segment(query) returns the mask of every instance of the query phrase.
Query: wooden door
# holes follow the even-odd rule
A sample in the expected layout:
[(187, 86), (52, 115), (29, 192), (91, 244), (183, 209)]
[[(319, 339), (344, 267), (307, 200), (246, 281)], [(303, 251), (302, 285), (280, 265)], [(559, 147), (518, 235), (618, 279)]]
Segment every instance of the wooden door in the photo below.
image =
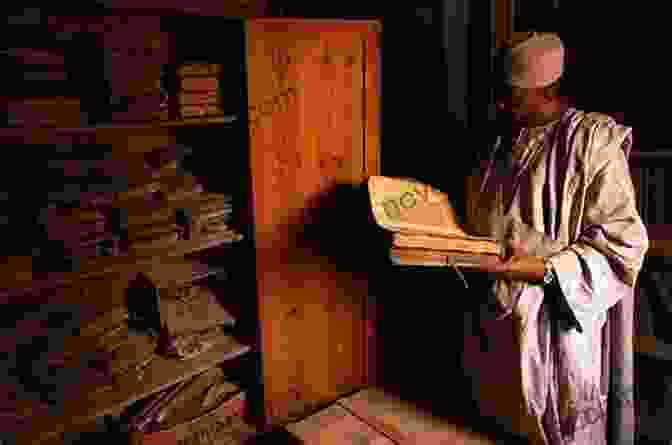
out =
[(369, 382), (369, 357), (372, 353), (368, 340), (368, 284), (366, 278), (334, 260), (319, 244), (328, 237), (341, 237), (347, 244), (347, 238), (330, 224), (333, 233), (318, 230), (319, 238), (308, 236), (313, 227), (320, 225), (322, 209), (330, 207), (335, 216), (333, 197), (338, 187), (361, 185), (367, 176), (378, 173), (378, 44), (376, 23), (315, 20), (261, 19), (247, 22), (248, 89), (253, 200), (265, 408), (268, 423), (277, 424), (308, 414), (311, 410)]

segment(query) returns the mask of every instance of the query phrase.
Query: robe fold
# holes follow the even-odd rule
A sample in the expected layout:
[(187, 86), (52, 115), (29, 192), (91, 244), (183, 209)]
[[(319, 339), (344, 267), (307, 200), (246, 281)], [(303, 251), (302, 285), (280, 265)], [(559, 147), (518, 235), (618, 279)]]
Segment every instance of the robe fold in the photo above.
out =
[(522, 130), (516, 141), (499, 139), (489, 154), (467, 179), (465, 224), (468, 231), (476, 235), (502, 237), (513, 232), (517, 238), (529, 245), (533, 254), (548, 258), (553, 265), (557, 280), (553, 286), (544, 287), (521, 282), (490, 280), (482, 290), (483, 299), (468, 317), (463, 362), (466, 372), (473, 377), (475, 397), (484, 416), (493, 416), (506, 430), (529, 437), (533, 443), (557, 445), (584, 444), (634, 444), (633, 337), (634, 287), (648, 247), (648, 237), (637, 208), (635, 193), (628, 167), (628, 158), (632, 142), (632, 129), (618, 124), (608, 116), (569, 108), (559, 120), (542, 127)]

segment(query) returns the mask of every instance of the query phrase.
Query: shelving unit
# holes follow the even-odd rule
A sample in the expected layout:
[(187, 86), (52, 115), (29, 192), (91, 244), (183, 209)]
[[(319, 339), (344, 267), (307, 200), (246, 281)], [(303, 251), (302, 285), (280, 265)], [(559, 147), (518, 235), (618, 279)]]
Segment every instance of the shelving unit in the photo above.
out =
[[(639, 440), (652, 439), (659, 435), (661, 418), (655, 412), (665, 412), (662, 408), (667, 401), (666, 384), (661, 374), (652, 369), (665, 369), (666, 363), (672, 361), (672, 344), (660, 335), (666, 333), (664, 327), (666, 316), (669, 312), (661, 311), (661, 298), (665, 298), (664, 289), (658, 288), (661, 283), (650, 274), (662, 271), (672, 253), (672, 240), (669, 208), (666, 208), (666, 195), (665, 179), (672, 156), (672, 151), (658, 149), (654, 151), (633, 151), (630, 158), (631, 174), (637, 195), (640, 214), (646, 227), (649, 240), (649, 248), (644, 266), (640, 272), (635, 294), (635, 329), (636, 335), (633, 340), (635, 356), (635, 366), (637, 433)], [(651, 397), (663, 396), (663, 399), (655, 400)]]
[(672, 150), (657, 150), (655, 151), (632, 151), (631, 156), (631, 172), (635, 189), (638, 195), (638, 200), (640, 211), (648, 232), (650, 245), (648, 256), (672, 256), (672, 238), (669, 234), (672, 227), (667, 220), (667, 210), (665, 204), (665, 190), (664, 171), (672, 159)]
[[(223, 268), (230, 282), (212, 287), (222, 305), (236, 307), (236, 329), (222, 333), (219, 344), (195, 358), (182, 361), (157, 355), (145, 372), (150, 376), (138, 383), (122, 375), (108, 391), (84, 385), (59, 407), (27, 419), (15, 432), (16, 444), (60, 440), (62, 433), (75, 432), (101, 416), (114, 413), (215, 366), (234, 366), (239, 357), (245, 362), (242, 390), (247, 394), (248, 420), (260, 428), (284, 423), (374, 381), (372, 324), (373, 308), (369, 303), (367, 270), (361, 261), (333, 257), (333, 246), (324, 247), (324, 241), (335, 236), (333, 221), (325, 217), (336, 209), (347, 212), (353, 203), (338, 197), (340, 189), (356, 189), (371, 175), (379, 174), (379, 28), (376, 22), (358, 21), (269, 19), (245, 20), (184, 14), (163, 17), (108, 10), (89, 19), (90, 26), (81, 27), (86, 18), (76, 16), (79, 36), (88, 43), (70, 51), (106, 51), (106, 28), (93, 26), (119, 13), (128, 19), (110, 21), (113, 31), (132, 22), (140, 27), (133, 31), (122, 28), (128, 42), (114, 42), (116, 49), (128, 43), (147, 58), (129, 57), (127, 69), (158, 74), (157, 64), (172, 69), (179, 63), (217, 63), (223, 65), (223, 115), (190, 119), (115, 121), (104, 107), (93, 112), (90, 107), (110, 103), (111, 88), (86, 97), (91, 88), (83, 90), (82, 110), (89, 113), (88, 126), (31, 125), (0, 127), (0, 138), (6, 146), (13, 143), (24, 156), (22, 169), (51, 160), (58, 146), (78, 146), (79, 153), (107, 148), (105, 157), (128, 165), (128, 185), (144, 184), (138, 162), (167, 147), (189, 146), (191, 153), (180, 165), (194, 176), (210, 196), (233, 197), (234, 216), (226, 230), (209, 234), (194, 233), (198, 210), (197, 199), (176, 203), (154, 195), (131, 199), (137, 206), (121, 199), (127, 189), (115, 190), (109, 203), (93, 205), (103, 212), (106, 230), (126, 239), (116, 253), (78, 258), (78, 267), (67, 271), (37, 265), (29, 229), (16, 224), (4, 236), (27, 241), (21, 252), (7, 253), (0, 271), (0, 299), (5, 308), (63, 302), (70, 308), (80, 305), (100, 315), (140, 298), (150, 301), (158, 290), (205, 283)], [(168, 223), (180, 227), (177, 239), (133, 255), (126, 245), (135, 242), (114, 219), (116, 208), (139, 213), (145, 199), (162, 208), (178, 206), (183, 212), (145, 227), (159, 229)], [(113, 81), (124, 65), (117, 60), (108, 73), (97, 72), (98, 63), (89, 68), (90, 87)], [(347, 233), (355, 244), (369, 219), (362, 212), (360, 226), (355, 213)], [(158, 79), (152, 76), (124, 92), (130, 98), (155, 85)], [(8, 203), (20, 198), (8, 180), (2, 186)], [(146, 181), (164, 182), (185, 173), (179, 168), (169, 176), (147, 177)], [(135, 287), (140, 276), (149, 284), (146, 296)], [(68, 22), (66, 17), (49, 21), (49, 31)], [(203, 29), (217, 29), (217, 39), (203, 38)], [(92, 193), (84, 182), (79, 198)], [(38, 208), (46, 203), (35, 199), (30, 203)], [(176, 219), (190, 212), (187, 222)]]
[(186, 241), (175, 247), (159, 249), (157, 251), (140, 256), (123, 255), (111, 257), (99, 257), (90, 259), (84, 263), (79, 271), (60, 273), (56, 272), (48, 274), (40, 280), (31, 273), (32, 257), (21, 258), (21, 270), (7, 271), (14, 279), (8, 278), (3, 280), (4, 287), (8, 281), (11, 285), (0, 290), (0, 298), (10, 295), (16, 296), (22, 293), (68, 285), (76, 281), (127, 272), (141, 266), (156, 263), (165, 259), (187, 255), (215, 247), (229, 244), (239, 241), (228, 234), (224, 236), (215, 235), (196, 240)]
[[(51, 129), (59, 133), (69, 134), (84, 133), (89, 133), (104, 130), (116, 130), (127, 131), (137, 129), (146, 129), (168, 127), (205, 126), (223, 124), (230, 124), (237, 121), (237, 117), (234, 115), (230, 116), (222, 116), (199, 118), (192, 118), (172, 120), (160, 120), (144, 122), (127, 122), (129, 123), (120, 122), (109, 124), (103, 124), (86, 127), (75, 127), (71, 128), (53, 127), (41, 125), (34, 127), (27, 127), (31, 130)], [(25, 130), (27, 126), (18, 126), (14, 127), (5, 127), (4, 130), (15, 128)]]
[(140, 383), (129, 377), (117, 386), (111, 386), (108, 390), (98, 393), (92, 398), (90, 394), (85, 392), (73, 395), (62, 408), (62, 413), (37, 418), (32, 422), (29, 430), (20, 432), (16, 437), (17, 443), (39, 443), (44, 440), (48, 440), (70, 428), (85, 425), (99, 417), (115, 413), (137, 401), (163, 390), (175, 384), (191, 378), (215, 366), (249, 352), (249, 347), (240, 344), (230, 337), (222, 336), (221, 341), (217, 346), (194, 359), (186, 361), (181, 361), (159, 357), (145, 373), (150, 376)]

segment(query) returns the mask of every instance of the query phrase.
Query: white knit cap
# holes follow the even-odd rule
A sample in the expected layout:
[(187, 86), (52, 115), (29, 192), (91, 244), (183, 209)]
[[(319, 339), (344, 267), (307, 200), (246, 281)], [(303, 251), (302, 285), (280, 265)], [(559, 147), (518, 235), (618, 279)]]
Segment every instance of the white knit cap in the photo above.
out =
[(506, 81), (510, 85), (522, 88), (535, 88), (550, 85), (561, 77), (564, 71), (564, 46), (557, 34), (549, 33), (539, 33), (533, 32), (526, 35), (523, 41), (510, 47), (506, 53)]

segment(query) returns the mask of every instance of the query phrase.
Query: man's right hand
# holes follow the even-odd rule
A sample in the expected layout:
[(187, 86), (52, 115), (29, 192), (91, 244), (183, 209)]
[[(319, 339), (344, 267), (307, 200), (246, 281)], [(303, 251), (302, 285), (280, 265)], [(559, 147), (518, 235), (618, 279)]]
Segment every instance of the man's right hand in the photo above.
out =
[(563, 250), (566, 246), (562, 243), (553, 239), (517, 218), (509, 217), (505, 223), (505, 236), (503, 241), (505, 245), (505, 250), (509, 255), (512, 251), (511, 242), (518, 243), (516, 248), (523, 249), (525, 254), (535, 256), (546, 258)]

